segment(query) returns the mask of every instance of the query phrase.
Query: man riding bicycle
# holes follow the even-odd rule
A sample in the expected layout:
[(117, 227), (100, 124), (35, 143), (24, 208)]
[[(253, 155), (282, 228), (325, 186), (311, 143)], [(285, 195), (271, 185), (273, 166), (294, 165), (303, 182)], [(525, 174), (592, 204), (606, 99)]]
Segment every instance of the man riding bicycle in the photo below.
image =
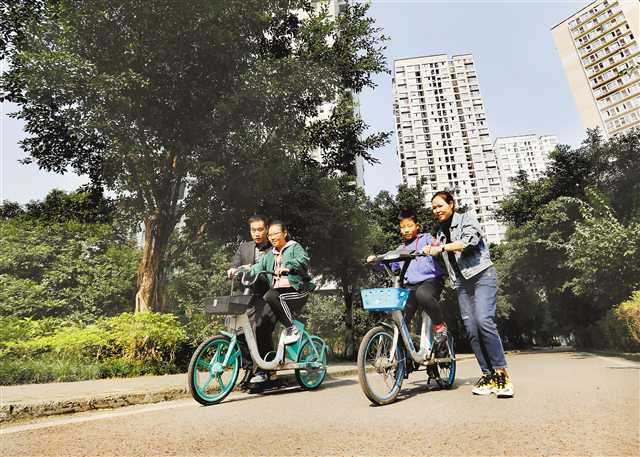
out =
[[(269, 224), (265, 216), (256, 214), (250, 217), (248, 221), (252, 241), (246, 241), (240, 244), (231, 262), (231, 267), (227, 272), (228, 276), (232, 277), (240, 267), (250, 267), (259, 262), (272, 247), (267, 236)], [(272, 336), (276, 323), (276, 319), (270, 307), (262, 298), (269, 289), (269, 285), (264, 281), (259, 280), (253, 287), (253, 292), (260, 297), (255, 306), (248, 311), (249, 316), (256, 337), (259, 353), (263, 358), (270, 352), (274, 351)], [(260, 383), (268, 380), (268, 374), (260, 369), (248, 382), (253, 383)]]

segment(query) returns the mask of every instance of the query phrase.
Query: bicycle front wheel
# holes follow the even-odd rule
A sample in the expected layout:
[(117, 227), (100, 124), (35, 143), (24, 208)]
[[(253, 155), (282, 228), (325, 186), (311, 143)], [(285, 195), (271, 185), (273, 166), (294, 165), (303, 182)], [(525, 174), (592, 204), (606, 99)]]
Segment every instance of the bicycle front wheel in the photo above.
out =
[(359, 381), (364, 394), (371, 402), (377, 405), (384, 405), (394, 402), (400, 392), (406, 368), (405, 353), (399, 342), (393, 355), (392, 352), (393, 337), (390, 330), (382, 326), (377, 326), (370, 330), (364, 337), (359, 347), (357, 363)]
[(222, 335), (216, 335), (202, 343), (195, 351), (190, 361), (188, 373), (190, 392), (194, 399), (203, 405), (208, 406), (218, 403), (224, 399), (233, 389), (237, 380), (242, 361), (241, 348), (236, 345), (226, 364), (224, 363), (230, 344), (230, 339)]

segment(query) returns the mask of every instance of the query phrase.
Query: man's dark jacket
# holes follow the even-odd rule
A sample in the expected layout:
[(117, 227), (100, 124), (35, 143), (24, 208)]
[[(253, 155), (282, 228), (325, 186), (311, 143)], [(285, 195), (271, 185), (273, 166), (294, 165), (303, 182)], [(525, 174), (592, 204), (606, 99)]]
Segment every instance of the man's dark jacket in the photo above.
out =
[[(256, 244), (254, 240), (242, 242), (237, 249), (231, 261), (231, 265), (233, 268), (237, 268), (243, 265), (252, 265), (256, 263), (255, 252)], [(265, 243), (262, 247), (264, 252), (270, 248), (269, 243)]]

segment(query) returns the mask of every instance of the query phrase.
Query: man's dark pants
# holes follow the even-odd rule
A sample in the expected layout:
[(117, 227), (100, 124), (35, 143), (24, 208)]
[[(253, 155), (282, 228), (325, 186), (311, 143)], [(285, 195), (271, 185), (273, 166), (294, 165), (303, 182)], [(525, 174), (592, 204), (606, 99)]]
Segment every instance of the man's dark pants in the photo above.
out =
[(272, 338), (276, 323), (276, 319), (269, 305), (264, 301), (262, 297), (269, 289), (268, 285), (263, 281), (258, 281), (254, 286), (252, 292), (259, 297), (254, 308), (249, 309), (248, 314), (255, 335), (260, 356), (264, 358), (269, 352), (274, 351), (273, 339)]

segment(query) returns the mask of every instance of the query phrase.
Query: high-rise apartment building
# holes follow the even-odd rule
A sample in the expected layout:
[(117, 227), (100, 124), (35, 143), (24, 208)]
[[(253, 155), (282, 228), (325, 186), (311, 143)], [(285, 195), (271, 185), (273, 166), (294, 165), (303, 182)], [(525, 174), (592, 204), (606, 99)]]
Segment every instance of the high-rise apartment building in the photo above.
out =
[(634, 127), (640, 127), (640, 49), (638, 45), (640, 22), (640, 2), (636, 0), (597, 0), (586, 6), (567, 19), (552, 28), (552, 34), (576, 103), (584, 128), (599, 127), (606, 137), (624, 132)]
[(489, 242), (500, 242), (506, 229), (494, 219), (492, 212), (503, 197), (502, 182), (497, 161), (491, 144), (484, 103), (481, 95), (473, 56), (469, 54), (453, 56), (450, 60), (446, 54), (395, 60), (394, 65), (393, 90), (397, 148), (403, 183), (414, 186), (420, 181), (430, 193), (443, 189), (451, 191), (461, 205), (465, 205), (475, 212)]
[(503, 191), (505, 195), (509, 194), (513, 189), (511, 180), (517, 176), (521, 170), (526, 172), (528, 180), (535, 180), (539, 179), (543, 176), (550, 161), (550, 153), (555, 149), (559, 142), (555, 135), (546, 135), (542, 136), (532, 135), (523, 135), (519, 136), (500, 137), (496, 139), (493, 146), (499, 166), (502, 181)]

